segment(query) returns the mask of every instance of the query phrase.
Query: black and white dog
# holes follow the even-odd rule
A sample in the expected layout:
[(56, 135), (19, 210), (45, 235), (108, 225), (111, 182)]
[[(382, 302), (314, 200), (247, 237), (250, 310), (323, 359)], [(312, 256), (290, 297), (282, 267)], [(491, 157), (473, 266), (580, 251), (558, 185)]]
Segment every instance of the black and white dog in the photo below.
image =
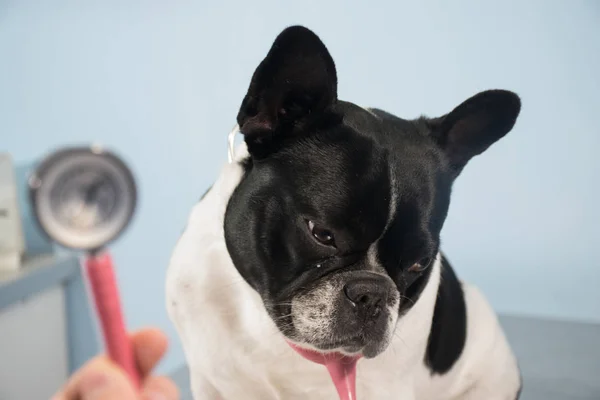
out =
[(357, 367), (357, 397), (361, 400), (516, 400), (522, 383), (517, 363), (492, 308), (477, 289), (460, 281), (440, 251), (440, 233), (447, 215), (453, 182), (471, 158), (480, 154), (511, 130), (520, 111), (520, 98), (510, 91), (490, 90), (475, 95), (442, 117), (406, 120), (377, 109), (366, 109), (338, 99), (335, 62), (320, 39), (310, 30), (297, 26), (284, 29), (256, 70), (236, 118), (245, 142), (238, 149), (234, 162), (225, 165), (213, 186), (194, 208), (170, 262), (166, 283), (168, 312), (179, 333), (190, 370), (193, 394), (197, 400), (337, 399), (336, 391), (324, 368), (299, 356), (289, 344), (306, 349), (363, 356)]

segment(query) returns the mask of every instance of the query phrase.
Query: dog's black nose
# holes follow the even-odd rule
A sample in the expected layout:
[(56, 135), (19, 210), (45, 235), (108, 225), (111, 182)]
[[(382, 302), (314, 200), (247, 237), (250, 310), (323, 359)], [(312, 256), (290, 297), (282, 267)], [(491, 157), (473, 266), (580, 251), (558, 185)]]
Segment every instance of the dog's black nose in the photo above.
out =
[(362, 317), (368, 319), (375, 319), (380, 315), (387, 300), (389, 286), (376, 277), (369, 277), (356, 279), (349, 282), (344, 286), (344, 292), (347, 299)]

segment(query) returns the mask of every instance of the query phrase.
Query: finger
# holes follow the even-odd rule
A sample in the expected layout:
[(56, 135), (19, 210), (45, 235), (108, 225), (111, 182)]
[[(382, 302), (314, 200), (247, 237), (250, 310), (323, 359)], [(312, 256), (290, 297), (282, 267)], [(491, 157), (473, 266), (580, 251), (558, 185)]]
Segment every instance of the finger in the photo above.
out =
[[(148, 375), (153, 368), (162, 357), (166, 351), (167, 347), (167, 338), (162, 332), (156, 329), (144, 329), (135, 333), (130, 336), (135, 355), (137, 365), (143, 377)], [(69, 400), (79, 398), (81, 392), (80, 389), (81, 380), (90, 373), (97, 374), (101, 374), (106, 373), (110, 375), (118, 374), (122, 377), (126, 376), (113, 364), (106, 355), (101, 355), (91, 360), (78, 371), (70, 377), (64, 388), (51, 400)], [(123, 383), (120, 379), (117, 383)], [(129, 385), (129, 381), (125, 382)]]
[(138, 331), (131, 336), (132, 343), (135, 355), (136, 363), (142, 376), (147, 376), (164, 355), (168, 346), (168, 340), (164, 333), (157, 329), (151, 328)]
[(173, 382), (173, 381), (165, 377), (159, 376), (154, 376), (147, 379), (142, 389), (142, 398), (145, 400), (179, 400), (179, 391), (177, 387)]
[(71, 378), (63, 390), (54, 397), (53, 400), (57, 399), (64, 400), (107, 400), (111, 399), (128, 400), (136, 400), (136, 393), (135, 389), (131, 384), (127, 376), (115, 365), (105, 357), (98, 357), (89, 362), (76, 373)]

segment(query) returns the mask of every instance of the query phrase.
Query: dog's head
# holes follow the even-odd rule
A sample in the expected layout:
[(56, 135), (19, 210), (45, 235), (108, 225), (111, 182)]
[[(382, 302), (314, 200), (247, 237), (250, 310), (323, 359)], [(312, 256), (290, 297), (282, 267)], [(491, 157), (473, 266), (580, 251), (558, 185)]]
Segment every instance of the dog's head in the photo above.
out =
[(393, 334), (397, 321), (419, 296), (439, 250), (440, 233), (448, 211), (452, 183), (470, 159), (481, 153), (511, 130), (520, 111), (520, 98), (512, 92), (496, 90), (479, 93), (442, 117), (404, 120), (378, 110), (366, 110), (351, 103), (338, 100), (336, 70), (333, 59), (320, 39), (304, 27), (291, 27), (281, 33), (255, 72), (237, 118), (250, 155), (244, 165), (246, 174), (229, 201), (225, 219), (226, 242), (233, 261), (242, 276), (260, 295), (270, 316), (290, 342), (324, 351), (338, 351), (374, 357), (386, 348)]

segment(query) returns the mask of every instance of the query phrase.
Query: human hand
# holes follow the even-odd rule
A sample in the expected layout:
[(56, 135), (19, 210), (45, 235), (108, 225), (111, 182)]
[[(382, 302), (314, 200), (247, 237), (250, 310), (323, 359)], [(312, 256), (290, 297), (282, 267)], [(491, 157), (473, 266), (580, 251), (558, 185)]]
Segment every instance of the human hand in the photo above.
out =
[(135, 388), (123, 370), (115, 364), (105, 355), (98, 356), (88, 362), (71, 376), (63, 388), (54, 396), (51, 400), (179, 400), (178, 389), (172, 381), (166, 377), (151, 375), (152, 370), (167, 350), (167, 339), (163, 333), (156, 329), (144, 329), (130, 336), (136, 360), (142, 379), (141, 390)]

